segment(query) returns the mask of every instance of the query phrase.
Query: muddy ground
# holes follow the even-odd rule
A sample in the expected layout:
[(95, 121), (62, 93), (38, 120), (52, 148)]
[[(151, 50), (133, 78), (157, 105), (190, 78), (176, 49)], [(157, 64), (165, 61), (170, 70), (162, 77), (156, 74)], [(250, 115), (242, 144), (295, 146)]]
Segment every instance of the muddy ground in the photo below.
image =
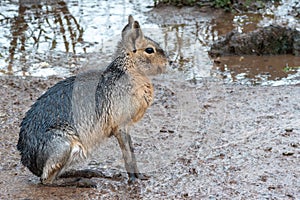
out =
[[(50, 86), (59, 80), (58, 78), (40, 79), (36, 78), (0, 77), (0, 105), (0, 156), (1, 160), (0, 169), (0, 199), (197, 199), (300, 199), (300, 170), (299, 166), (300, 156), (300, 86), (265, 87), (257, 86), (225, 85), (222, 81), (210, 78), (204, 79), (197, 84), (181, 81), (170, 73), (167, 80), (164, 74), (153, 79), (156, 90), (156, 100), (145, 116), (132, 130), (133, 138), (140, 169), (150, 175), (150, 180), (140, 181), (133, 185), (127, 185), (127, 178), (124, 173), (120, 180), (97, 178), (92, 179), (98, 184), (98, 189), (46, 187), (39, 184), (39, 180), (25, 168), (21, 165), (19, 153), (16, 149), (20, 121), (31, 104)], [(82, 166), (97, 169), (107, 173), (118, 173), (124, 171), (120, 152), (113, 137), (103, 144), (103, 148), (97, 152), (88, 165)]]

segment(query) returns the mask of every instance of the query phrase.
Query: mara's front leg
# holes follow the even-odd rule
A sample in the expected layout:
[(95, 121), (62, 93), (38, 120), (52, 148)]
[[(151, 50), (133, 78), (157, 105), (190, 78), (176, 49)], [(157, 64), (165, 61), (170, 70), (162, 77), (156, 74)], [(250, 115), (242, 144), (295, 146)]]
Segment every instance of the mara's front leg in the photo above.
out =
[(140, 173), (137, 166), (136, 159), (134, 153), (134, 149), (132, 143), (131, 137), (128, 132), (124, 130), (119, 130), (115, 135), (115, 136), (117, 139), (120, 147), (122, 151), (123, 157), (125, 163), (125, 167), (128, 175), (129, 181), (129, 183), (135, 182), (136, 178), (143, 180), (147, 179), (148, 177)]

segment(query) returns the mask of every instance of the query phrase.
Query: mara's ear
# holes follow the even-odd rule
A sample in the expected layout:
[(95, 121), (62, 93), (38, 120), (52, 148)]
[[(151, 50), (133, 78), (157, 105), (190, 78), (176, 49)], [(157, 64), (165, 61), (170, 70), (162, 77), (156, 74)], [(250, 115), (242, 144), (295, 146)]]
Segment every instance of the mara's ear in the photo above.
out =
[(122, 33), (122, 41), (127, 50), (134, 52), (137, 50), (136, 44), (137, 44), (142, 40), (144, 39), (144, 36), (140, 27), (139, 23), (136, 21), (134, 19), (131, 15), (129, 15), (128, 20), (128, 24), (123, 28)]

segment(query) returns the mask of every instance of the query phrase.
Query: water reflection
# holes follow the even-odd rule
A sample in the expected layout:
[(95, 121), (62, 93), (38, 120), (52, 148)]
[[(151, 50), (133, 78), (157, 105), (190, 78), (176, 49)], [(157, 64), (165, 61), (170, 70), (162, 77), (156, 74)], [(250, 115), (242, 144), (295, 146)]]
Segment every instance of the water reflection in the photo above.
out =
[[(295, 56), (291, 55), (265, 56), (261, 56), (257, 60), (257, 56), (249, 55), (247, 56), (226, 56), (216, 59), (214, 63), (213, 72), (217, 76), (222, 77), (225, 81), (230, 82), (238, 82), (244, 84), (251, 85), (255, 84), (272, 85), (297, 84), (297, 80), (289, 80), (297, 75), (297, 68), (293, 67), (300, 65), (300, 57)], [(279, 81), (283, 78), (286, 81)], [(277, 83), (273, 82), (277, 80)]]
[[(189, 14), (183, 14), (179, 15), (177, 21), (167, 14), (164, 13), (158, 17), (162, 18), (165, 24), (163, 27), (166, 29), (164, 31), (165, 49), (169, 52), (171, 60), (174, 62), (173, 67), (180, 71), (183, 71), (186, 75), (187, 80), (197, 81), (204, 77), (208, 77), (211, 76), (211, 68), (213, 65), (207, 53), (212, 43), (229, 32), (235, 30), (242, 32), (248, 32), (257, 28), (258, 19), (256, 22), (248, 23), (251, 20), (241, 15), (235, 15), (231, 13), (221, 13), (208, 17), (204, 17), (198, 14), (194, 14), (195, 18), (190, 21), (184, 21), (180, 23), (180, 19), (185, 19)], [(236, 20), (237, 16), (244, 19)], [(252, 18), (253, 18), (257, 15), (251, 14)]]
[[(30, 58), (27, 53), (31, 51), (40, 52), (45, 52), (53, 50), (57, 48), (58, 40), (63, 40), (64, 50), (67, 53), (72, 53), (76, 56), (76, 46), (83, 41), (82, 37), (84, 31), (74, 16), (73, 17), (64, 1), (35, 1), (19, 0), (17, 12), (13, 17), (2, 15), (3, 19), (0, 20), (1, 25), (8, 27), (10, 25), (11, 41), (9, 44), (8, 51), (9, 55), (7, 55), (6, 61), (8, 64), (7, 71), (2, 69), (4, 73), (13, 74), (14, 71), (13, 66), (16, 59), (23, 63), (30, 63)], [(26, 71), (27, 66), (23, 66), (23, 71)], [(40, 60), (44, 60), (45, 58), (40, 58)]]
[[(174, 64), (172, 65), (176, 72), (183, 74), (184, 78), (190, 80), (198, 80), (204, 77), (215, 75), (213, 65), (207, 54), (208, 49), (213, 42), (233, 30), (241, 32), (248, 32), (266, 24), (265, 20), (276, 19), (277, 24), (280, 17), (274, 17), (270, 12), (253, 14), (240, 14), (225, 13), (214, 10), (200, 10), (190, 8), (177, 10), (173, 8), (162, 8), (158, 9), (150, 8), (154, 1), (130, 0), (116, 0), (113, 5), (110, 1), (99, 1), (78, 0), (67, 1), (57, 0), (51, 1), (27, 0), (11, 1), (5, 0), (0, 2), (0, 74), (43, 76), (68, 76), (78, 72), (78, 68), (86, 68), (98, 66), (105, 67), (110, 60), (115, 50), (116, 43), (120, 38), (120, 32), (127, 20), (128, 14), (133, 14), (141, 23), (146, 35), (163, 44)], [(227, 65), (228, 70), (234, 72), (236, 64)], [(263, 58), (257, 57), (258, 62), (263, 63)], [(251, 66), (245, 66), (246, 71), (253, 72), (248, 70)], [(274, 13), (277, 7), (271, 7)], [(288, 76), (284, 73), (281, 77)], [(295, 66), (300, 66), (296, 62)], [(240, 81), (236, 77), (234, 80)]]
[(119, 34), (127, 20), (128, 14), (133, 14), (143, 25), (146, 20), (143, 13), (151, 9), (144, 5), (148, 5), (151, 3), (138, 0), (134, 1), (128, 0), (117, 0), (113, 4), (109, 1), (92, 1), (84, 0), (78, 1), (74, 0), (70, 1), (54, 0), (56, 1), (21, 0), (17, 2), (13, 1), (5, 0), (0, 2), (0, 22), (2, 31), (0, 31), (0, 72), (2, 76), (4, 74), (42, 76), (68, 76), (77, 72), (78, 69), (83, 67), (87, 64), (90, 65), (103, 67), (108, 63), (115, 50), (115, 46), (120, 38)]

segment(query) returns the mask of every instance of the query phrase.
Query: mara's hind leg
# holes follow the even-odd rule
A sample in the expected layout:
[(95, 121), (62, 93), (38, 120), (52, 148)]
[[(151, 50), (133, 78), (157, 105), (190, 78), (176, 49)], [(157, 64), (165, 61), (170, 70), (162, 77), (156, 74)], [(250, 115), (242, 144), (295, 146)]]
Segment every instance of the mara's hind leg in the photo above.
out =
[(75, 134), (70, 134), (70, 132), (66, 132), (61, 130), (53, 129), (44, 134), (46, 135), (43, 137), (48, 139), (44, 140), (41, 145), (39, 151), (36, 162), (39, 166), (43, 166), (43, 170), (42, 174), (40, 178), (42, 184), (50, 186), (65, 186), (88, 187), (94, 187), (94, 182), (93, 184), (85, 182), (82, 184), (80, 179), (76, 178), (72, 179), (60, 179), (59, 176), (74, 162), (79, 159), (86, 157), (85, 151), (78, 138)]
[(46, 161), (44, 165), (42, 174), (40, 178), (42, 184), (49, 185), (53, 184), (53, 182), (57, 179), (58, 175), (64, 171), (67, 167), (67, 163), (70, 158), (70, 154), (71, 150), (70, 144), (66, 141), (66, 142), (61, 141), (61, 139), (53, 139), (50, 144), (47, 145), (45, 150), (43, 151), (47, 151), (48, 156)]

